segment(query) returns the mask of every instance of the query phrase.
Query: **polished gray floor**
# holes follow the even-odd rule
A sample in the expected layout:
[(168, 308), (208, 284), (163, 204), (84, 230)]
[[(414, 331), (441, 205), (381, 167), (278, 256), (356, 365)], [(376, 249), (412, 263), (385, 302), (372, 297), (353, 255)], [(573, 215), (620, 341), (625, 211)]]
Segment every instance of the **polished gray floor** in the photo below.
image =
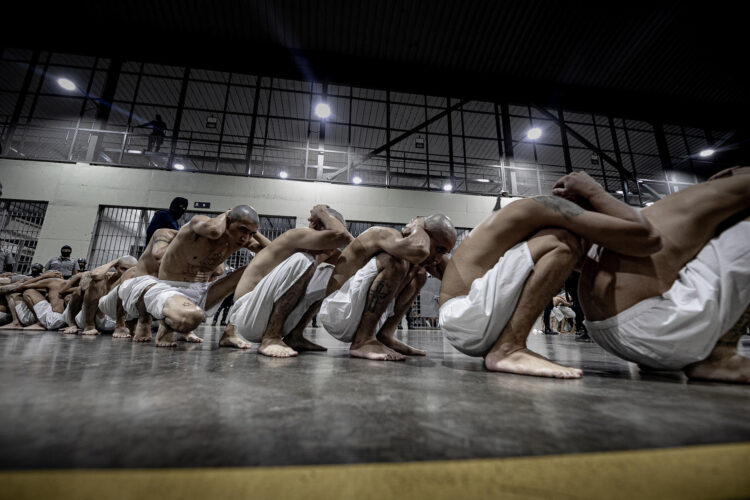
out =
[(428, 351), (428, 357), (388, 363), (349, 359), (345, 345), (317, 329), (306, 334), (329, 348), (327, 353), (304, 354), (294, 359), (271, 359), (249, 352), (218, 348), (219, 327), (201, 327), (206, 343), (165, 349), (104, 336), (92, 338), (55, 333), (1, 332), (0, 342), (0, 468), (115, 467), (166, 467), (321, 464), (503, 457), (650, 448), (750, 440), (750, 386), (689, 382), (679, 373), (646, 374), (589, 343), (576, 343), (571, 336), (531, 336), (530, 347), (564, 364), (584, 368), (582, 380), (562, 381), (485, 372), (480, 360), (466, 357), (445, 344), (437, 331), (409, 331), (403, 339)]

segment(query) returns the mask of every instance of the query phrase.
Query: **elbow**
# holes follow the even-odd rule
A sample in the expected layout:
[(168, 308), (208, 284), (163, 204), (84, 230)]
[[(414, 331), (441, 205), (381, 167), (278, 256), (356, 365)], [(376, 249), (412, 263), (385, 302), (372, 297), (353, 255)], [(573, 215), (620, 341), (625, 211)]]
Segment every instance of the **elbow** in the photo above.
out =
[(354, 238), (348, 231), (344, 230), (342, 231), (335, 231), (335, 248), (336, 248), (348, 245)]
[(406, 258), (407, 261), (413, 264), (417, 265), (423, 263), (429, 256), (429, 251), (422, 249), (417, 250), (413, 254)]
[(655, 253), (661, 250), (663, 246), (661, 236), (654, 228), (644, 228), (638, 232), (638, 234), (633, 235), (632, 240), (638, 243), (632, 246), (634, 251), (632, 256), (641, 257), (646, 257)]

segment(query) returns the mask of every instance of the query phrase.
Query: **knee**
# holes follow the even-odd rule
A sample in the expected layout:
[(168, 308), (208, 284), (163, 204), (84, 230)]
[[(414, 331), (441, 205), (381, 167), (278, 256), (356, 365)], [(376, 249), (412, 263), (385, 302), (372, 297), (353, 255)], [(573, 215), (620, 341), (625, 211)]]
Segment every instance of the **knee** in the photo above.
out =
[(583, 256), (583, 249), (580, 237), (566, 230), (555, 230), (550, 234), (555, 238), (554, 249), (557, 254), (575, 263)]

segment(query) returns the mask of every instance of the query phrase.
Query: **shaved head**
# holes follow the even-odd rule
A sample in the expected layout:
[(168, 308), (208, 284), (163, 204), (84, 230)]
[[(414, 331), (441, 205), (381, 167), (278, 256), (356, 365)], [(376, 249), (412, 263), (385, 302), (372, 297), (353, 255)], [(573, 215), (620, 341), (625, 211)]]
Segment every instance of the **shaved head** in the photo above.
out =
[(424, 218), (424, 230), (430, 234), (440, 234), (454, 242), (457, 237), (457, 233), (451, 220), (446, 216), (442, 214), (433, 214)]
[(121, 257), (120, 258), (119, 260), (120, 264), (132, 265), (136, 265), (138, 261), (135, 257), (129, 255), (126, 255)]
[(259, 217), (255, 209), (247, 205), (238, 205), (233, 208), (229, 213), (229, 218), (230, 222), (238, 221), (243, 220), (247, 220), (252, 222), (256, 224), (260, 224)]

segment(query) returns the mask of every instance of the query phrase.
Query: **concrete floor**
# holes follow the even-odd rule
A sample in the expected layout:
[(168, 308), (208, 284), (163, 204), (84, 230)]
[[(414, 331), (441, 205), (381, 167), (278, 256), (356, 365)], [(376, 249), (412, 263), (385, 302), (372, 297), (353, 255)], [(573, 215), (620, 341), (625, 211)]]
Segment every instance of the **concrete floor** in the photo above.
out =
[(319, 329), (308, 329), (307, 336), (329, 348), (327, 353), (304, 354), (292, 359), (270, 359), (256, 354), (217, 347), (220, 328), (203, 326), (198, 332), (206, 342), (167, 350), (104, 336), (90, 338), (56, 333), (0, 332), (0, 468), (139, 467), (184, 467), (359, 463), (501, 457), (654, 448), (750, 440), (750, 387), (688, 381), (679, 373), (642, 373), (634, 366), (611, 356), (593, 343), (576, 343), (571, 336), (531, 336), (530, 348), (559, 362), (585, 369), (582, 380), (563, 381), (485, 372), (480, 360), (467, 357), (445, 344), (438, 331), (408, 331), (401, 339), (428, 351), (427, 358), (411, 358), (399, 364), (349, 359), (346, 346)]

